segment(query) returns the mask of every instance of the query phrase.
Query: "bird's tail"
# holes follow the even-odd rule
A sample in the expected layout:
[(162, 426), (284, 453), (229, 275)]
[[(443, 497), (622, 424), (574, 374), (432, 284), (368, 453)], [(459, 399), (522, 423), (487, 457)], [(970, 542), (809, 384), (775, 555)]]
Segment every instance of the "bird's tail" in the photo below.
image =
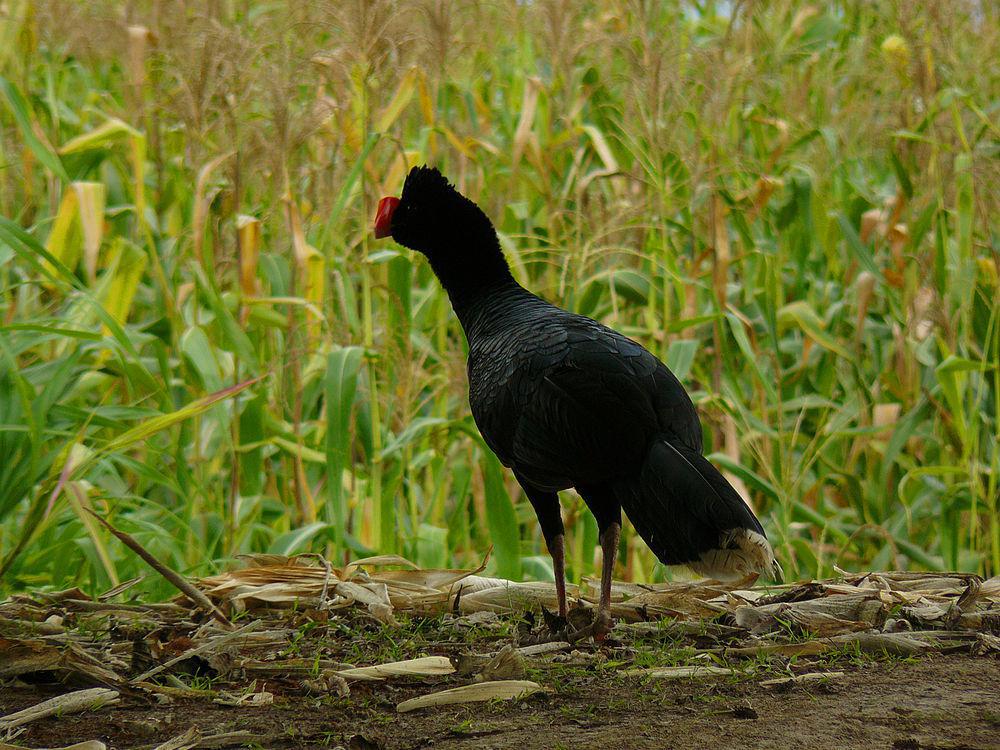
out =
[(638, 474), (617, 484), (615, 492), (633, 526), (663, 564), (685, 564), (700, 574), (720, 580), (735, 580), (756, 572), (781, 581), (781, 571), (759, 521), (733, 487), (713, 465), (698, 452), (674, 445), (665, 438), (658, 438), (652, 445)]

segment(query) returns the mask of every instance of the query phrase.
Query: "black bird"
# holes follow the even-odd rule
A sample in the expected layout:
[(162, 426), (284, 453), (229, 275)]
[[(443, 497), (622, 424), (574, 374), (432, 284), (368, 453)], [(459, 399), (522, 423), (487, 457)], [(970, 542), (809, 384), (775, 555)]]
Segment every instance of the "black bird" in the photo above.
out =
[(781, 574), (759, 521), (723, 475), (702, 454), (702, 429), (692, 402), (675, 375), (642, 345), (591, 319), (562, 310), (527, 291), (513, 279), (490, 220), (476, 204), (459, 193), (438, 170), (424, 166), (410, 170), (400, 196), (381, 199), (375, 223), (375, 237), (391, 236), (399, 244), (424, 254), (448, 295), (469, 342), (468, 373), (472, 413), (485, 441), (504, 465), (512, 469), (536, 513), (553, 562), (560, 617), (567, 617), (564, 572), (564, 530), (557, 491), (574, 486), (597, 520), (603, 554), (601, 597), (593, 633), (602, 638), (610, 627), (611, 577), (617, 553), (622, 509), (653, 552), (664, 564), (684, 564), (705, 575), (726, 581), (757, 572)]

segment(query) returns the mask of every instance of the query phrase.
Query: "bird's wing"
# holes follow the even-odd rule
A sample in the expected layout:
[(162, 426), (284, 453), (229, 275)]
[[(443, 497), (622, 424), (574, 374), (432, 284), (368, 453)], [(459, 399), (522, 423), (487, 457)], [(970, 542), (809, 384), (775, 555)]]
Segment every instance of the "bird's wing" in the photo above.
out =
[(654, 356), (635, 342), (589, 319), (572, 316), (540, 326), (524, 337), (516, 356), (505, 361), (502, 386), (491, 390), (490, 405), (475, 416), (486, 439), (502, 460), (540, 487), (555, 487), (602, 482), (637, 469), (654, 434), (672, 434), (680, 443), (700, 451), (700, 427), (688, 397), (674, 377)]

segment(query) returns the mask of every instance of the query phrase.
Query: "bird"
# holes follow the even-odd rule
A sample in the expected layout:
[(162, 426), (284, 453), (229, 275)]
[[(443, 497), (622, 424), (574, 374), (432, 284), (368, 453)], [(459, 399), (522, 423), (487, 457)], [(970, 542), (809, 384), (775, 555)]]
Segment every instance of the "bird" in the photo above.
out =
[(612, 627), (611, 591), (624, 511), (635, 530), (664, 565), (687, 565), (696, 572), (723, 582), (761, 573), (780, 580), (780, 569), (761, 524), (739, 493), (703, 454), (703, 430), (694, 405), (678, 378), (644, 346), (595, 320), (560, 308), (525, 289), (513, 276), (490, 218), (477, 204), (459, 192), (437, 168), (419, 165), (408, 172), (400, 195), (380, 199), (372, 233), (424, 255), (448, 297), (467, 338), (469, 399), (472, 415), (486, 445), (513, 474), (533, 508), (552, 561), (559, 618), (567, 618), (563, 523), (558, 492), (574, 487), (596, 520), (603, 557), (599, 604), (591, 626), (595, 640), (603, 641)]

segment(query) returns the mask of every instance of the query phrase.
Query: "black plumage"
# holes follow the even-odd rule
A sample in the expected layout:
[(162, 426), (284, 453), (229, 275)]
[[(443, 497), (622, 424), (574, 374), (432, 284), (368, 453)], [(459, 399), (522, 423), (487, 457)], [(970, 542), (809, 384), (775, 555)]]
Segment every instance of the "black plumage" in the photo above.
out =
[(535, 510), (554, 562), (562, 616), (566, 614), (563, 579), (562, 524), (557, 491), (575, 486), (597, 520), (605, 559), (598, 631), (609, 627), (610, 578), (617, 547), (622, 508), (656, 556), (665, 564), (685, 564), (714, 577), (739, 577), (754, 571), (778, 571), (758, 520), (730, 484), (702, 455), (702, 429), (693, 404), (678, 380), (658, 359), (639, 344), (591, 319), (565, 311), (528, 292), (513, 279), (490, 221), (474, 203), (458, 193), (437, 170), (423, 167), (410, 171), (401, 197), (386, 219), (395, 241), (425, 254), (450, 297), (469, 342), (468, 372), (472, 413), (486, 443), (515, 475)]

